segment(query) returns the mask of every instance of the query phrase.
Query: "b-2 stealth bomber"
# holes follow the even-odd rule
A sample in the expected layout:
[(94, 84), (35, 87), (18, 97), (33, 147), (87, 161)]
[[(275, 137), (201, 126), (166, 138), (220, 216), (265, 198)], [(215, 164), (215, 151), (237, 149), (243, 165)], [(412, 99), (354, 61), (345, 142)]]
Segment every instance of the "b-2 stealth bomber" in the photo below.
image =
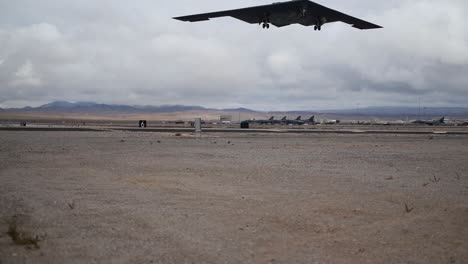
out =
[(270, 24), (279, 27), (288, 26), (292, 24), (300, 24), (304, 26), (313, 26), (316, 31), (320, 31), (325, 23), (340, 22), (352, 25), (352, 27), (363, 30), (382, 28), (381, 26), (360, 19), (329, 8), (308, 0), (294, 0), (292, 1), (275, 3), (271, 4), (231, 10), (191, 15), (187, 16), (175, 17), (175, 19), (187, 22), (193, 22), (206, 21), (213, 18), (226, 17), (232, 17), (251, 24), (259, 24), (265, 29), (270, 28)]

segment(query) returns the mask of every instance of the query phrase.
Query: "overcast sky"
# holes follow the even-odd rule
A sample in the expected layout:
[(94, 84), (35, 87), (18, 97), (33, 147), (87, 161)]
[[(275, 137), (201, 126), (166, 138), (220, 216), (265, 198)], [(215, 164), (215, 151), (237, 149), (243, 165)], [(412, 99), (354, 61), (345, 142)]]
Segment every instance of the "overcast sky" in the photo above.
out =
[(319, 3), (383, 26), (385, 29), (361, 31), (342, 23), (326, 24), (321, 32), (299, 25), (265, 30), (232, 18), (224, 18), (198, 23), (184, 23), (170, 18), (195, 13), (244, 7), (273, 2), (256, 0), (221, 1), (217, 0), (136, 0), (0, 0), (0, 107), (35, 106), (55, 100), (82, 101), (93, 101), (101, 103), (151, 105), (172, 104), (199, 105), (218, 108), (245, 107), (261, 110), (304, 110), (350, 108), (369, 106), (416, 106), (420, 97), (424, 106), (468, 106), (468, 0), (389, 0), (385, 1), (365, 0), (320, 0)]

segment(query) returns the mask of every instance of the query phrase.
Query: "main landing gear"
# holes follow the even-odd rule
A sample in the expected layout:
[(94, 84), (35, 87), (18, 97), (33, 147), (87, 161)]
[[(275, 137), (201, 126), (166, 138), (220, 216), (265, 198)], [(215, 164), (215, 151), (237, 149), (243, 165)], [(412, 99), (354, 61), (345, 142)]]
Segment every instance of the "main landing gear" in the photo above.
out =
[(317, 17), (315, 23), (314, 30), (317, 31), (321, 31), (322, 27), (326, 22), (327, 24), (327, 19), (324, 17)]
[(265, 14), (262, 19), (259, 20), (259, 25), (262, 25), (262, 28), (265, 29), (269, 29), (270, 27), (270, 16), (269, 14)]

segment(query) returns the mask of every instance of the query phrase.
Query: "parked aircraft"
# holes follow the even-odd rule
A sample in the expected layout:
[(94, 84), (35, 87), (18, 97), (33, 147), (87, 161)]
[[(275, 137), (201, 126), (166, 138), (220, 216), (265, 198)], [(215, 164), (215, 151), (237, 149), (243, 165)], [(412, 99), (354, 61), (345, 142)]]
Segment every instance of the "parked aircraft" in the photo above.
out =
[(284, 120), (280, 120), (283, 122), (281, 122), (282, 124), (291, 125), (303, 125), (306, 123), (300, 119), (303, 117), (300, 116), (295, 119), (293, 120), (286, 119)]
[(287, 116), (285, 116), (279, 120), (274, 120), (276, 119), (269, 120), (268, 124), (282, 124), (287, 120)]
[(283, 120), (279, 120), (279, 123), (285, 125), (303, 125), (307, 124), (312, 125), (317, 124), (317, 122), (315, 122), (315, 116), (313, 116), (307, 120), (302, 120), (302, 117), (300, 116), (293, 120), (287, 120), (289, 119)]
[(320, 123), (315, 121), (315, 116), (310, 117), (308, 120), (302, 120), (302, 116), (299, 116), (295, 119), (290, 119), (292, 120), (287, 119), (287, 116), (284, 116), (283, 118), (275, 120), (273, 116), (269, 119), (265, 120), (247, 120), (243, 122), (247, 122), (251, 124), (272, 125), (306, 125), (304, 124), (313, 125), (318, 124)]
[(274, 117), (275, 116), (271, 116), (269, 119), (263, 120), (250, 120), (247, 122), (251, 123), (264, 124), (273, 124), (275, 122)]
[(271, 24), (277, 27), (282, 27), (294, 24), (300, 24), (304, 26), (314, 26), (314, 30), (320, 31), (325, 24), (339, 21), (349, 24), (353, 27), (361, 30), (382, 28), (381, 26), (359, 19), (308, 0), (294, 0), (292, 1), (275, 3), (268, 5), (257, 6), (232, 10), (223, 11), (184, 16), (173, 18), (175, 19), (187, 22), (196, 22), (209, 20), (212, 18), (216, 18), (229, 16), (251, 24), (259, 24), (265, 29), (269, 28)]
[(416, 120), (410, 123), (414, 124), (429, 125), (431, 125), (429, 126), (445, 124), (445, 117), (440, 118), (442, 119), (434, 120)]
[(312, 125), (320, 124), (320, 122), (315, 121), (315, 116), (311, 116), (313, 117), (309, 118), (305, 124)]

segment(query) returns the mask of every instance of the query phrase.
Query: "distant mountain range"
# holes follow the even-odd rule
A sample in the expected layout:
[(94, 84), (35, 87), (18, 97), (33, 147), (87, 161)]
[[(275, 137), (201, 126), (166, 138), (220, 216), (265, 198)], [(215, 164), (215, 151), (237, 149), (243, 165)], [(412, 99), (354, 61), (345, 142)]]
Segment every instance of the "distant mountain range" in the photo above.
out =
[(320, 113), (329, 113), (341, 115), (353, 115), (366, 116), (389, 117), (400, 117), (411, 116), (415, 117), (420, 116), (424, 117), (461, 116), (468, 116), (468, 108), (456, 107), (426, 107), (422, 108), (416, 107), (366, 107), (368, 108), (356, 109), (341, 110), (337, 110), (317, 111)]
[(81, 102), (73, 103), (65, 101), (56, 101), (37, 107), (12, 108), (6, 109), (0, 109), (0, 112), (16, 112), (14, 113), (22, 112), (53, 113), (85, 114), (95, 114), (104, 113), (108, 114), (113, 113), (125, 114), (140, 113), (168, 113), (177, 112), (200, 111), (213, 111), (236, 112), (240, 112), (247, 113), (256, 111), (244, 108), (228, 109), (212, 109), (199, 106), (170, 105), (156, 106), (138, 106), (120, 105), (100, 104), (92, 102)]
[(74, 103), (63, 101), (56, 101), (37, 107), (28, 107), (20, 108), (0, 109), (0, 112), (7, 113), (39, 113), (62, 114), (140, 114), (163, 113), (198, 111), (220, 111), (230, 113), (252, 113), (278, 115), (315, 115), (327, 114), (347, 116), (391, 117), (417, 117), (460, 116), (468, 116), (468, 108), (454, 107), (422, 108), (414, 107), (371, 107), (359, 109), (329, 110), (322, 110), (275, 112), (271, 112), (257, 111), (245, 108), (225, 109), (219, 109), (207, 108), (199, 106), (170, 105), (156, 106), (140, 106), (118, 105), (102, 104), (91, 102), (80, 102)]

